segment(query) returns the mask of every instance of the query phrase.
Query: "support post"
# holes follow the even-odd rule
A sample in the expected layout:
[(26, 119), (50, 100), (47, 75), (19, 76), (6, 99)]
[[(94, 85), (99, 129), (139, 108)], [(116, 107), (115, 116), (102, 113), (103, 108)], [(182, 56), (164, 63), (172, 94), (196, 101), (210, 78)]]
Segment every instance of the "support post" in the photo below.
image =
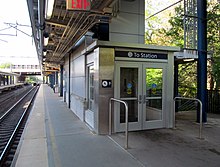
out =
[[(202, 112), (203, 110), (202, 116), (202, 120), (203, 122), (207, 122), (207, 113), (206, 115), (207, 107), (207, 13), (206, 8), (207, 10), (207, 4), (206, 0), (197, 0), (197, 4), (198, 24), (198, 61), (197, 72), (198, 76), (197, 81), (197, 88), (198, 86), (197, 95), (198, 99), (202, 102)], [(199, 122), (199, 110), (197, 113), (197, 122)]]
[(7, 85), (11, 84), (9, 82), (9, 76), (7, 75), (6, 77)]
[(56, 71), (55, 74), (55, 85), (59, 84), (58, 83), (58, 71)]
[(60, 65), (60, 97), (63, 97), (63, 65)]
[(55, 80), (54, 81), (55, 77), (55, 73), (53, 73), (49, 75), (50, 87), (53, 89), (54, 88)]
[(6, 85), (6, 77), (7, 76), (3, 75), (3, 85)]

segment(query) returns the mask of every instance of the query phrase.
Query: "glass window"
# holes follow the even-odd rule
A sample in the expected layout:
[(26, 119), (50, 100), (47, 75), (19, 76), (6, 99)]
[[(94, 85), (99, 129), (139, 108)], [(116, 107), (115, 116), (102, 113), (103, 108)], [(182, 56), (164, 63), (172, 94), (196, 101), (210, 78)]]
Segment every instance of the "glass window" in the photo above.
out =
[(94, 65), (90, 65), (92, 66), (88, 66), (88, 109), (92, 111), (94, 110)]
[(146, 93), (147, 97), (162, 97), (162, 81), (163, 83), (162, 76), (163, 72), (162, 69), (152, 68), (146, 68)]
[[(138, 103), (137, 99), (138, 95), (138, 68), (133, 68), (121, 67), (120, 70), (120, 97), (128, 103), (128, 109), (129, 107), (128, 114), (128, 121), (131, 122), (138, 122)], [(125, 108), (123, 104), (120, 104), (120, 123), (124, 123), (125, 121)], [(127, 98), (125, 99), (122, 98)]]
[[(148, 100), (147, 98), (146, 105), (146, 121), (158, 120), (162, 120), (162, 96), (163, 78), (163, 69), (157, 68), (146, 68), (146, 93)], [(155, 98), (152, 98), (153, 97)]]

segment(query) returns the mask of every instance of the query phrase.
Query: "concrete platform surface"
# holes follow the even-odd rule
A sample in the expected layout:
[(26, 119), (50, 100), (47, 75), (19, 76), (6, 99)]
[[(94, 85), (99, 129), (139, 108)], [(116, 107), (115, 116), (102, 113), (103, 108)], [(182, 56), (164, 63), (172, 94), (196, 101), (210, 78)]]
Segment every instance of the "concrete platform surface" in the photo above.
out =
[[(176, 117), (177, 118), (176, 129), (162, 129), (142, 131), (133, 132), (129, 132), (128, 142), (129, 146), (128, 152), (138, 160), (145, 166), (150, 167), (220, 167), (220, 115), (209, 114), (207, 123), (203, 125), (202, 132), (202, 139), (199, 139), (199, 124), (195, 123), (196, 118), (196, 113), (190, 113), (178, 113)], [(116, 142), (123, 146), (124, 142), (124, 133), (119, 134), (115, 134), (111, 136)]]
[(198, 139), (199, 131), (199, 127), (191, 117), (192, 113), (179, 113), (177, 116), (177, 122), (176, 129), (166, 129), (152, 130), (133, 132), (129, 132), (129, 150), (123, 149), (124, 143), (124, 133), (117, 133), (110, 136), (101, 135), (97, 135), (91, 132), (86, 125), (75, 116), (72, 111), (67, 108), (66, 105), (58, 95), (53, 93), (53, 90), (46, 85), (42, 85), (38, 94), (26, 128), (18, 151), (17, 161), (14, 162), (14, 166), (21, 167), (31, 166), (50, 167), (137, 167), (141, 166), (152, 167), (220, 167), (220, 115), (209, 115), (208, 122), (203, 128), (203, 139)]
[(36, 101), (23, 136), (21, 142), (16, 162), (14, 162), (14, 166), (19, 167), (48, 167), (46, 166), (55, 167), (117, 167), (139, 167), (143, 165), (127, 152), (106, 136), (101, 135), (97, 135), (91, 132), (88, 127), (75, 116), (72, 111), (67, 108), (66, 105), (58, 95), (53, 93), (53, 90), (46, 85), (42, 85), (36, 98)]

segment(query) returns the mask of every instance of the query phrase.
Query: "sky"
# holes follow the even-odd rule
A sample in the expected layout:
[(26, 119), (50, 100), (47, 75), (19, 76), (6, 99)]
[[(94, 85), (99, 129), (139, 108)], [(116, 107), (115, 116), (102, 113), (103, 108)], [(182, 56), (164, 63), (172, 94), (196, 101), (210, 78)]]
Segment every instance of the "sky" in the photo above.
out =
[[(38, 62), (37, 55), (34, 43), (32, 39), (32, 38), (19, 31), (16, 32), (16, 29), (12, 28), (8, 28), (11, 26), (5, 23), (10, 23), (14, 24), (15, 27), (17, 23), (21, 25), (29, 25), (27, 26), (17, 26), (18, 29), (30, 35), (31, 36), (32, 34), (31, 26), (29, 16), (27, 5), (27, 1), (25, 0), (17, 0), (12, 2), (17, 2), (14, 4), (10, 1), (6, 0), (1, 2), (0, 9), (0, 64), (6, 62), (10, 62), (13, 64), (38, 64)], [(7, 34), (9, 35), (4, 35)]]

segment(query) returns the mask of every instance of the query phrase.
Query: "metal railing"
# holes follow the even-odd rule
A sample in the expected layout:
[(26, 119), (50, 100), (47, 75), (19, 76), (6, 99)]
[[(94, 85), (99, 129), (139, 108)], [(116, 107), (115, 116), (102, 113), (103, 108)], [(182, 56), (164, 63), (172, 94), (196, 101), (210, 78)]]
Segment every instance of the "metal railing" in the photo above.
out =
[(202, 103), (199, 99), (191, 98), (179, 97), (175, 97), (173, 100), (174, 104), (173, 102), (174, 106), (174, 112), (173, 119), (174, 129), (176, 125), (175, 124), (175, 115), (176, 103), (176, 99), (181, 99), (190, 100), (197, 101), (200, 105), (200, 116), (199, 125), (200, 123), (199, 130), (199, 139), (202, 139)]
[(120, 100), (121, 99), (110, 98), (109, 103), (109, 135), (111, 135), (112, 129), (112, 105), (111, 107), (112, 101), (114, 101), (124, 104), (125, 108), (125, 149), (128, 149), (128, 106), (127, 102)]

